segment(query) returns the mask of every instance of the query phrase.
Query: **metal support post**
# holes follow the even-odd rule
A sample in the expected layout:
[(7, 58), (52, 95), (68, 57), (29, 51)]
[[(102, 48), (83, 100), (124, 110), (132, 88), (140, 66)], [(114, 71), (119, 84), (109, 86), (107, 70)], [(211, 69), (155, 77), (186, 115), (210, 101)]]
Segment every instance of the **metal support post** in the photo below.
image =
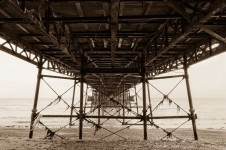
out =
[(145, 62), (144, 53), (142, 56), (142, 63), (141, 61), (142, 68), (141, 72), (142, 76), (142, 87), (143, 91), (142, 89), (143, 93), (143, 124), (144, 136), (144, 140), (147, 140), (147, 116), (146, 112), (147, 114), (146, 103), (146, 84), (145, 86), (146, 82), (145, 76), (146, 74), (145, 64), (144, 60)]
[(30, 127), (29, 138), (32, 138), (33, 136), (33, 123), (35, 119), (37, 110), (38, 99), (40, 86), (41, 79), (42, 77), (41, 78), (42, 70), (42, 58), (41, 58), (39, 63), (38, 70), (37, 79), (36, 88), (34, 102), (32, 111), (31, 118)]
[(143, 122), (144, 136), (144, 140), (147, 140), (147, 120), (146, 109), (147, 111), (146, 106), (146, 95), (145, 80), (145, 72), (142, 76), (142, 81), (143, 95)]
[(184, 68), (185, 78), (187, 90), (188, 97), (190, 109), (192, 124), (193, 128), (194, 138), (196, 140), (198, 140), (198, 136), (196, 126), (196, 117), (194, 111), (195, 111), (193, 107), (192, 97), (191, 94), (189, 80), (188, 70), (187, 72), (188, 68), (187, 63), (187, 58), (188, 57), (184, 56)]
[(71, 111), (70, 115), (71, 114), (69, 125), (71, 126), (72, 124), (72, 118), (74, 106), (75, 93), (76, 89), (76, 80), (74, 81), (73, 94), (72, 98)]
[(82, 139), (83, 131), (83, 95), (84, 81), (84, 74), (82, 73), (81, 72), (81, 76), (80, 85), (81, 83), (80, 88), (80, 107), (79, 114), (80, 112), (79, 117), (79, 139)]

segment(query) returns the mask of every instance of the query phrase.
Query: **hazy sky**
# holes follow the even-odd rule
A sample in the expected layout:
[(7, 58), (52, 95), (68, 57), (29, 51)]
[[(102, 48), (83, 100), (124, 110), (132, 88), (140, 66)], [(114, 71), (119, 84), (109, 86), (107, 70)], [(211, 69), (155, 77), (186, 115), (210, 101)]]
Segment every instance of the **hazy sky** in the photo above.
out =
[[(34, 98), (35, 88), (36, 82), (37, 70), (36, 66), (30, 64), (26, 62), (15, 57), (0, 51), (0, 98)], [(190, 67), (189, 70), (191, 88), (192, 92), (192, 96), (196, 98), (226, 98), (226, 53), (222, 53), (224, 54), (219, 55)], [(70, 87), (74, 83), (71, 81), (60, 80), (55, 80), (51, 79), (53, 80), (48, 80), (59, 93), (60, 94)], [(46, 98), (55, 96), (53, 92), (49, 89), (42, 82), (41, 87), (40, 97), (46, 97)], [(168, 86), (172, 87), (175, 83), (171, 85), (171, 82), (167, 81), (153, 82), (157, 86), (161, 86), (164, 88)], [(184, 96), (179, 89), (172, 94), (176, 97), (184, 97)], [(182, 72), (181, 70), (176, 73)], [(44, 73), (48, 73), (46, 70)]]

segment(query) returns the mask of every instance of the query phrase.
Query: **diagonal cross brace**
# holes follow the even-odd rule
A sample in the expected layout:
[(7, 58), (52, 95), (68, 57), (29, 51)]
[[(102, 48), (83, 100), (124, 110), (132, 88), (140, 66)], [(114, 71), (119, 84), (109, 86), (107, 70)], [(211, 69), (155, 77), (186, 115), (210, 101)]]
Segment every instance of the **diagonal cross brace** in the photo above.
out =
[(197, 18), (192, 21), (186, 30), (186, 31), (180, 34), (169, 43), (169, 45), (159, 51), (156, 56), (151, 57), (146, 63), (145, 65), (147, 66), (148, 65), (154, 61), (158, 58), (160, 57), (178, 43), (182, 40), (189, 34), (193, 32), (196, 32), (201, 29), (203, 23), (210, 19), (212, 15), (213, 15), (222, 10), (226, 7), (226, 0), (216, 0), (218, 1), (214, 1), (212, 7), (208, 10), (207, 14), (203, 16), (204, 15), (199, 15)]

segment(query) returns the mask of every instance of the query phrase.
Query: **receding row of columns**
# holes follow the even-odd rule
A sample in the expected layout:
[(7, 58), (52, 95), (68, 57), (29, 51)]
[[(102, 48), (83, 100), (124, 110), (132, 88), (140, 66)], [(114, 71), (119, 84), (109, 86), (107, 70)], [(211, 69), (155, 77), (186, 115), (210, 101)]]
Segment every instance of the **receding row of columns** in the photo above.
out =
[[(184, 75), (186, 83), (187, 92), (188, 96), (190, 111), (191, 118), (194, 136), (194, 140), (198, 140), (198, 136), (196, 128), (196, 123), (195, 121), (196, 117), (195, 115), (193, 106), (191, 93), (189, 81), (188, 70), (187, 59), (185, 55), (184, 60)], [(41, 60), (38, 66), (38, 71), (36, 88), (34, 102), (31, 117), (31, 122), (30, 127), (29, 138), (33, 138), (33, 128), (32, 126), (36, 116), (39, 93), (41, 79), (42, 77), (42, 62)], [(145, 67), (144, 66), (141, 70), (142, 80), (143, 106), (143, 119), (142, 117), (143, 123), (143, 128), (144, 140), (148, 140), (147, 131), (147, 122), (146, 93), (146, 86), (145, 86), (147, 82), (146, 75)], [(84, 84), (84, 80), (85, 74), (81, 73), (80, 84), (80, 100), (79, 121), (79, 139), (83, 139), (83, 123), (84, 117), (83, 102), (84, 102), (83, 98)], [(70, 123), (71, 125), (72, 123), (72, 118), (74, 106), (75, 93), (76, 81), (75, 79), (74, 85), (71, 108)], [(124, 86), (125, 84), (123, 80), (123, 123), (125, 123), (125, 108), (124, 110), (125, 104), (125, 88)], [(101, 85), (99, 85), (98, 104), (99, 106), (101, 103)], [(149, 104), (151, 104), (150, 99), (150, 90), (148, 85), (148, 94)], [(153, 117), (152, 114), (152, 110), (151, 105), (149, 105), (150, 113), (151, 117)], [(98, 116), (100, 116), (100, 107), (98, 107)], [(98, 118), (98, 123), (100, 126), (100, 118)], [(137, 102), (137, 96), (136, 98), (136, 104)], [(135, 89), (135, 94), (136, 92), (136, 87)], [(153, 122), (153, 119), (150, 120)], [(137, 110), (138, 112), (138, 107)]]

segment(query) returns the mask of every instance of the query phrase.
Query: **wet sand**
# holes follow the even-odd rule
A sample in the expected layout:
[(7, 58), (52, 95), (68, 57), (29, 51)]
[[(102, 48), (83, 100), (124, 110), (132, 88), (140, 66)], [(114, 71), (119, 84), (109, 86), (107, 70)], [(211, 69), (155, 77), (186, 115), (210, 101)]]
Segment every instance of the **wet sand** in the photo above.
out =
[[(38, 150), (36, 149), (44, 150), (42, 149), (51, 150), (85, 150), (92, 149), (99, 150), (103, 149), (118, 150), (125, 150), (129, 149), (136, 150), (151, 150), (149, 149), (158, 150), (220, 150), (226, 150), (226, 130), (198, 130), (199, 137), (198, 141), (193, 140), (193, 134), (191, 129), (179, 129), (173, 134), (181, 139), (174, 138), (166, 139), (161, 140), (162, 137), (166, 135), (162, 130), (158, 129), (148, 129), (148, 141), (141, 140), (143, 139), (143, 130), (131, 128), (132, 129), (126, 129), (121, 132), (117, 133), (118, 135), (109, 136), (109, 137), (102, 139), (104, 136), (108, 136), (111, 133), (101, 128), (94, 136), (95, 128), (85, 128), (83, 131), (83, 140), (79, 140), (78, 135), (78, 128), (69, 128), (60, 130), (54, 137), (53, 139), (43, 139), (46, 134), (45, 128), (36, 128), (35, 130), (33, 139), (29, 139), (28, 136), (29, 128), (1, 127), (0, 130), (0, 150)], [(113, 132), (122, 129), (120, 128), (110, 128), (106, 128)], [(50, 129), (55, 131), (58, 129)], [(63, 139), (59, 138), (63, 136)], [(56, 136), (59, 135), (60, 137)]]

